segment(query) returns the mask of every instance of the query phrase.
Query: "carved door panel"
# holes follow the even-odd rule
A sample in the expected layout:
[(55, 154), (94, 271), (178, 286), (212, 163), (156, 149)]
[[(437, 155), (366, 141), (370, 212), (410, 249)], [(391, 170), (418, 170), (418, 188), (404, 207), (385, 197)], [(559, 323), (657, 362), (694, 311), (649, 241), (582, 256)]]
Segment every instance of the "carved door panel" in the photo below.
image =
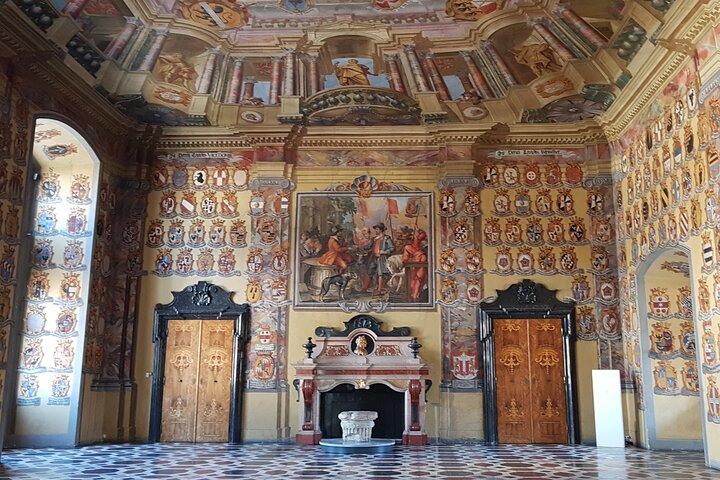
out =
[(168, 442), (227, 442), (230, 410), (234, 320), (169, 320), (163, 398), (161, 441)]
[(200, 337), (201, 321), (171, 320), (168, 323), (168, 331), (167, 348), (165, 360), (165, 381), (163, 393), (162, 422), (161, 442), (193, 442), (195, 438), (196, 414), (197, 409), (198, 361), (200, 346)]
[(528, 352), (527, 320), (496, 320), (494, 323), (495, 341), (496, 380), (498, 428), (498, 439), (500, 443), (532, 443), (532, 408), (530, 396), (530, 366)]
[(498, 320), (494, 321), (495, 345), (496, 383), (498, 427), (498, 439), (500, 443), (567, 443), (567, 428), (561, 324), (560, 319), (537, 320), (514, 320)]
[(198, 414), (196, 442), (227, 442), (230, 410), (233, 339), (234, 322), (230, 320), (213, 321), (206, 322), (202, 329), (201, 344), (201, 358), (199, 371)]
[(531, 361), (531, 387), (533, 402), (533, 443), (567, 443), (567, 422), (564, 379), (564, 366), (563, 357), (561, 323), (560, 319), (527, 320), (528, 327)]

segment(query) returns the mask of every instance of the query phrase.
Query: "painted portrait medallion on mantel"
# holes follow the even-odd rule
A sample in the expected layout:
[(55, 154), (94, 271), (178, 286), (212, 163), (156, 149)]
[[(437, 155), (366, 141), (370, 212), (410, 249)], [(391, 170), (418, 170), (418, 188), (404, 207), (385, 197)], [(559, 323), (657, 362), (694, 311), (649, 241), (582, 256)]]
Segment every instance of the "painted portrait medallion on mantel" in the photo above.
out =
[(296, 253), (296, 282), (294, 292), (294, 306), (298, 308), (339, 308), (345, 311), (382, 311), (388, 308), (432, 308), (434, 303), (433, 275), (429, 274), (432, 261), (432, 194), (420, 192), (375, 192), (370, 195), (359, 195), (355, 192), (315, 192), (298, 194), (297, 208)]

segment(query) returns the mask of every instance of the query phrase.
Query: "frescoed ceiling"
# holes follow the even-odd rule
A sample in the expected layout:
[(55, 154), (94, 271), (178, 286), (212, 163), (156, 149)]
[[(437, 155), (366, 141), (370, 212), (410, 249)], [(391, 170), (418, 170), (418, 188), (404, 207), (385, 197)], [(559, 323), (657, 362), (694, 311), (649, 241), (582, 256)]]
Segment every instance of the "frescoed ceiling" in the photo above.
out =
[(364, 125), (446, 123), (555, 123), (582, 122), (602, 116), (632, 77), (630, 63), (660, 24), (673, 0), (279, 0), (51, 0), (28, 0), (42, 5), (47, 17), (38, 17), (30, 7), (24, 12), (45, 31), (55, 20), (52, 15), (73, 17), (78, 31), (63, 47), (94, 79), (89, 82), (123, 112), (141, 122), (168, 126), (239, 125), (298, 123), (309, 125)]

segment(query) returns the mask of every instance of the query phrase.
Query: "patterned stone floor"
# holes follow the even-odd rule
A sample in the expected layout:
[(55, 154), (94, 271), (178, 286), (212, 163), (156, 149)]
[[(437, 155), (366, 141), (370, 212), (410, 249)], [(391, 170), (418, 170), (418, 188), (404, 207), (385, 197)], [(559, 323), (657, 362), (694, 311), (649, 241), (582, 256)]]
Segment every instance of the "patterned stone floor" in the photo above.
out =
[(537, 445), (488, 447), (481, 444), (446, 444), (417, 447), (397, 446), (393, 452), (384, 454), (328, 455), (318, 447), (289, 444), (248, 444), (237, 446), (218, 444), (121, 444), (91, 446), (74, 449), (34, 449), (8, 450), (1, 454), (0, 479), (219, 479), (252, 478), (259, 480), (272, 479), (317, 479), (321, 478), (356, 479), (592, 479), (614, 480), (647, 478), (660, 479), (720, 479), (720, 471), (705, 468), (702, 452), (657, 452), (634, 448), (614, 449), (583, 446), (543, 446)]

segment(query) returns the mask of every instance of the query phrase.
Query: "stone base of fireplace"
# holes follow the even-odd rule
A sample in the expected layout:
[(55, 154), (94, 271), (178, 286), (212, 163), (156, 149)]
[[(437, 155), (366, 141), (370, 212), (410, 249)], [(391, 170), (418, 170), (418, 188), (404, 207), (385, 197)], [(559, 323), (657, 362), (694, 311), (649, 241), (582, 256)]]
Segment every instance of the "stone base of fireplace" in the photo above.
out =
[(396, 443), (392, 440), (388, 439), (371, 439), (368, 441), (356, 442), (358, 441), (344, 441), (341, 439), (321, 439), (319, 443), (323, 450), (330, 453), (381, 453), (391, 451)]
[[(308, 357), (293, 365), (296, 372), (295, 384), (299, 395), (299, 430), (296, 436), (296, 442), (302, 444), (321, 444), (322, 433), (321, 406), (323, 394), (329, 394), (337, 387), (346, 385), (358, 391), (370, 390), (375, 384), (382, 384), (387, 389), (398, 393), (403, 407), (399, 413), (401, 418), (402, 443), (406, 445), (425, 445), (429, 441), (425, 429), (425, 394), (429, 384), (429, 368), (418, 355), (419, 344), (407, 327), (396, 328), (388, 333), (380, 329), (380, 322), (367, 315), (358, 315), (345, 323), (345, 329), (340, 331), (327, 327), (318, 327), (315, 337), (308, 340)], [(389, 417), (387, 412), (381, 413), (379, 421), (386, 422), (399, 414), (391, 411)], [(351, 408), (348, 410), (376, 410), (376, 405), (358, 405), (362, 408)], [(400, 439), (400, 430), (397, 435), (387, 440)], [(375, 431), (379, 438), (386, 436), (387, 432), (382, 435)]]

